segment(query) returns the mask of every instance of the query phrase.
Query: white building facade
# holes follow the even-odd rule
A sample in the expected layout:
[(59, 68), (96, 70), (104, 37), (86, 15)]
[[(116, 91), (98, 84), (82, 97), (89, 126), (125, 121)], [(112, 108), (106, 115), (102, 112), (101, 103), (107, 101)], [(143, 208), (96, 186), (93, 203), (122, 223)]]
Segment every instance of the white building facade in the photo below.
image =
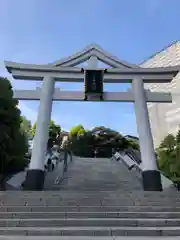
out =
[[(145, 88), (149, 89), (156, 92), (160, 91), (167, 92), (172, 92), (172, 97), (173, 103), (148, 103), (148, 108), (151, 127), (154, 143), (156, 149), (164, 138), (166, 136), (170, 133), (175, 135), (180, 128), (180, 73), (178, 73), (171, 83), (162, 84), (145, 84)], [(163, 67), (168, 67), (178, 65), (180, 65), (180, 41), (176, 41), (144, 62), (141, 66), (146, 68)]]

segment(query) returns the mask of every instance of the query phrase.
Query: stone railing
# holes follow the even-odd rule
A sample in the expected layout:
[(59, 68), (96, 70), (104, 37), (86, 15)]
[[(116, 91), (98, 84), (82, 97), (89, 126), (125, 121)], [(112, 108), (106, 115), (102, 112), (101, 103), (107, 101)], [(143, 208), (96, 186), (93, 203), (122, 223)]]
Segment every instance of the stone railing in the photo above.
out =
[[(142, 165), (141, 167), (142, 162), (142, 160), (140, 164), (138, 164), (136, 159), (133, 159), (132, 154), (131, 157), (125, 152), (117, 152), (113, 155), (112, 159), (113, 158), (117, 161), (121, 161), (127, 166), (128, 170), (132, 171), (136, 171), (137, 174), (136, 175), (138, 178), (141, 183), (142, 181)], [(163, 188), (163, 190), (165, 190), (170, 187), (173, 186), (173, 182), (171, 180), (164, 176), (162, 172), (160, 170), (161, 175), (161, 179)]]
[(138, 164), (137, 163), (137, 162), (132, 159), (133, 158), (129, 156), (124, 152), (116, 152), (113, 156), (112, 158), (117, 161), (119, 161), (123, 162), (126, 167), (127, 167), (129, 171), (133, 171), (140, 183), (142, 186), (142, 171)]

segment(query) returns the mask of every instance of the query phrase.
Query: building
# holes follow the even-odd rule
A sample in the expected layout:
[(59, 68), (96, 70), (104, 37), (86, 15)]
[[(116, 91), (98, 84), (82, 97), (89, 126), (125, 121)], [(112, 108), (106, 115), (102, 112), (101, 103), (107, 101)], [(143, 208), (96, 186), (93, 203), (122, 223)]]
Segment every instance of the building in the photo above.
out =
[[(149, 114), (154, 142), (155, 147), (158, 147), (160, 143), (169, 133), (176, 134), (180, 126), (180, 72), (173, 80), (171, 83), (162, 84), (145, 84), (145, 88), (149, 89), (152, 91), (158, 91), (171, 92), (173, 101), (174, 102), (166, 104), (162, 103), (152, 103), (148, 104)], [(141, 64), (141, 67), (153, 68), (156, 67), (165, 67), (177, 65), (180, 65), (180, 41), (176, 41), (161, 51), (157, 53)]]
[(139, 143), (139, 138), (135, 136), (129, 135), (125, 135), (127, 136), (123, 136), (128, 140), (131, 140), (137, 143), (138, 145)]
[(64, 148), (68, 141), (69, 135), (69, 133), (65, 131), (62, 131), (61, 135), (62, 139), (61, 148)]

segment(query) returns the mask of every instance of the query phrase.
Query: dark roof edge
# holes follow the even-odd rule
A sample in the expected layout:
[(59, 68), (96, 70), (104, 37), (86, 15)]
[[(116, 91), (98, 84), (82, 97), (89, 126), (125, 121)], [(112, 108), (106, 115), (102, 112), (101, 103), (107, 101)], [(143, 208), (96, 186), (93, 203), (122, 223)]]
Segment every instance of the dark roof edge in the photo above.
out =
[(148, 61), (162, 52), (167, 49), (179, 42), (180, 42), (180, 40), (176, 40), (174, 41), (170, 44), (164, 47), (160, 50), (153, 54), (151, 56), (144, 60), (140, 63), (138, 65), (140, 66), (147, 62)]
[(139, 138), (135, 136), (131, 135), (126, 135), (124, 136), (125, 138), (128, 137), (134, 139), (140, 140), (139, 139)]

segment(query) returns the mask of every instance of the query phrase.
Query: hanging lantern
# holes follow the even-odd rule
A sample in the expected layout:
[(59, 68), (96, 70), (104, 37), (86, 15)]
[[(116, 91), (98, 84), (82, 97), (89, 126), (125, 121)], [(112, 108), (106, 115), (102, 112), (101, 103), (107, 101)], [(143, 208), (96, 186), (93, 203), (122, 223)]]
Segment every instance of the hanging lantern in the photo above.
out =
[(99, 100), (103, 100), (103, 84), (104, 70), (85, 70), (85, 81), (84, 79), (85, 85), (85, 100), (87, 100), (88, 96), (94, 96), (92, 95), (99, 97)]

